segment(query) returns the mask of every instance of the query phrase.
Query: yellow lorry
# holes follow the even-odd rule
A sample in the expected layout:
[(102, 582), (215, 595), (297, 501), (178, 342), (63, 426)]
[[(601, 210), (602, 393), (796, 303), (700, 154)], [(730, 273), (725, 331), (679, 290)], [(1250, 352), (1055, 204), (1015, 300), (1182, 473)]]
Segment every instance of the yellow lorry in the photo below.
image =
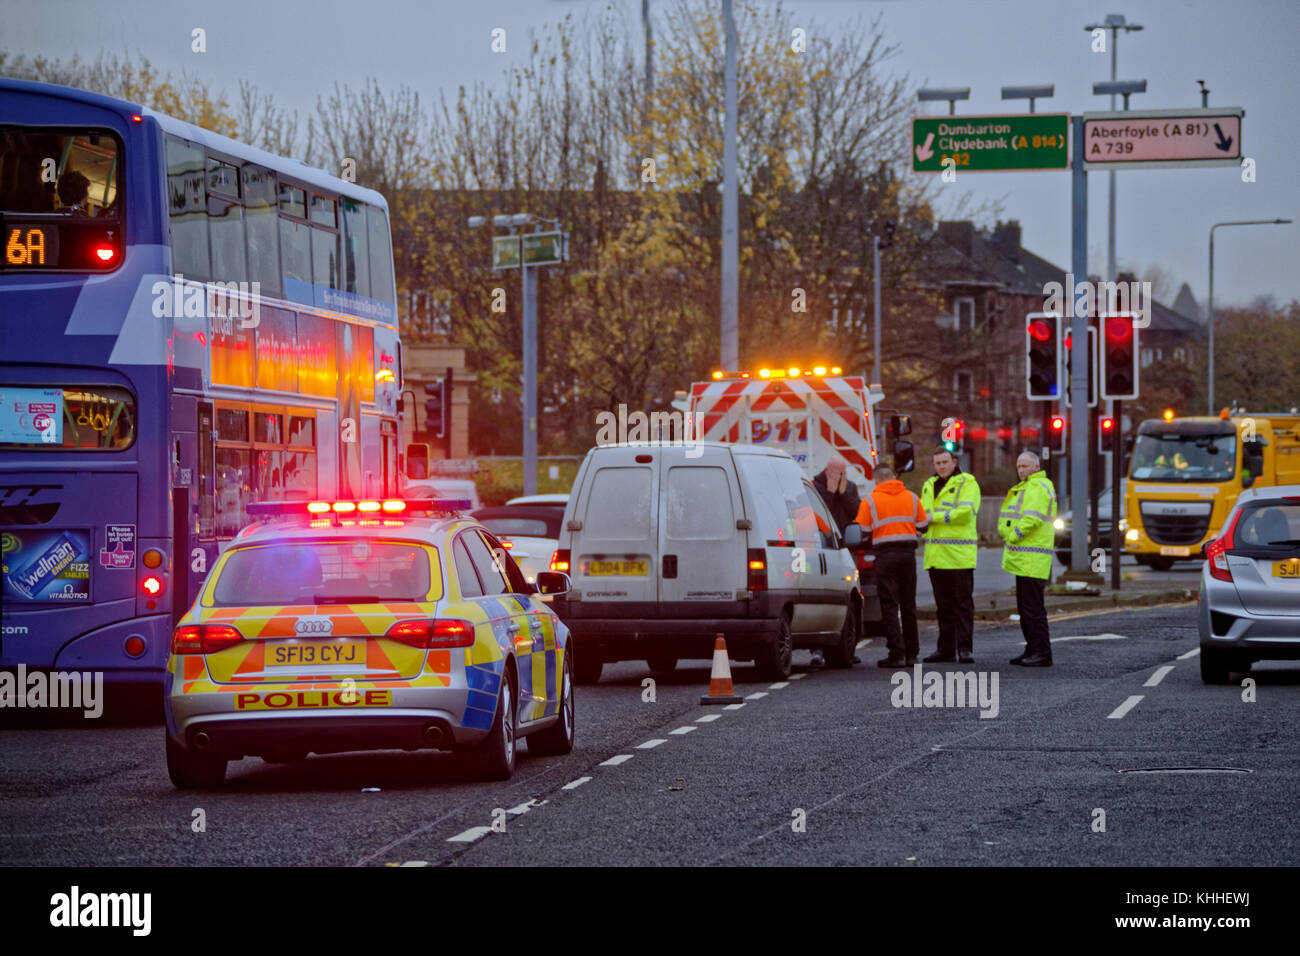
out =
[(1134, 440), (1121, 525), (1125, 550), (1143, 564), (1165, 571), (1180, 559), (1201, 559), (1201, 546), (1217, 535), (1241, 491), (1249, 487), (1300, 483), (1300, 414), (1232, 414), (1225, 408), (1218, 417), (1152, 418), (1141, 423)]

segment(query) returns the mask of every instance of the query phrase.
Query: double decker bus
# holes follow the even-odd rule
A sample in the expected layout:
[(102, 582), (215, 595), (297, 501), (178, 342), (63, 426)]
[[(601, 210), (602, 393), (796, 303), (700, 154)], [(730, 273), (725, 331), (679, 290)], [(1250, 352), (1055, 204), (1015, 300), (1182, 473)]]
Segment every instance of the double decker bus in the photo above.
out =
[(173, 623), (192, 601), (221, 548), (246, 524), (251, 502), (398, 494), (398, 399), (402, 386), (393, 261), (386, 203), (382, 196), (291, 159), (278, 157), (131, 103), (59, 86), (0, 79), (0, 533), (3, 537), (1, 668), (100, 671), (109, 685), (161, 683)]

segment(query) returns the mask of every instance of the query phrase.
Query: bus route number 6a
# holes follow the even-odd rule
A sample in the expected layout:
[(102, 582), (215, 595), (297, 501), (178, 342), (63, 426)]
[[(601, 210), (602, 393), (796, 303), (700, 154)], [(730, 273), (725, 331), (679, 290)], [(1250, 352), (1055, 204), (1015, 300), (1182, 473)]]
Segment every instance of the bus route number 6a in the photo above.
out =
[(12, 266), (46, 265), (45, 230), (37, 228), (12, 228), (5, 245), (6, 262)]

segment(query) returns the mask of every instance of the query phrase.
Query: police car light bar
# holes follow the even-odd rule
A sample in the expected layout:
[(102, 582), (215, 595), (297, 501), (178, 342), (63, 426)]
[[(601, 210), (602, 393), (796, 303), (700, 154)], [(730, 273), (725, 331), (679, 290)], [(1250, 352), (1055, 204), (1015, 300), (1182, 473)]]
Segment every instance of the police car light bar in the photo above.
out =
[(468, 511), (474, 506), (469, 499), (425, 499), (354, 500), (326, 501), (258, 502), (245, 506), (249, 515), (272, 517), (303, 515), (323, 516), (361, 513), (382, 513), (389, 515), (412, 513), (441, 514)]

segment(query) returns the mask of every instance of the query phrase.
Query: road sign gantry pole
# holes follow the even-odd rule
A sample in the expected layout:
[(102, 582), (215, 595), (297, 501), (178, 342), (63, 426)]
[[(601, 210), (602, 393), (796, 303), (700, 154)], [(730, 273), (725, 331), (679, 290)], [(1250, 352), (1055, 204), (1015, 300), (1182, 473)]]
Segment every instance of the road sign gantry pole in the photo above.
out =
[[(1068, 385), (1070, 391), (1069, 430), (1070, 505), (1076, 532), (1071, 535), (1071, 572), (1082, 572), (1088, 569), (1086, 537), (1081, 534), (1088, 498), (1089, 430), (1087, 426), (1089, 413), (1087, 389), (1089, 372), (1087, 359), (1089, 316), (1076, 308), (1075, 289), (1063, 289), (1068, 306), (1066, 315), (1071, 315), (1071, 351), (1079, 350), (1081, 361), (1069, 362), (1070, 374)], [(1071, 272), (1073, 282), (1087, 281), (1087, 220), (1088, 202), (1083, 117), (1071, 117), (1072, 240)], [(1090, 295), (1086, 301), (1094, 301)]]

